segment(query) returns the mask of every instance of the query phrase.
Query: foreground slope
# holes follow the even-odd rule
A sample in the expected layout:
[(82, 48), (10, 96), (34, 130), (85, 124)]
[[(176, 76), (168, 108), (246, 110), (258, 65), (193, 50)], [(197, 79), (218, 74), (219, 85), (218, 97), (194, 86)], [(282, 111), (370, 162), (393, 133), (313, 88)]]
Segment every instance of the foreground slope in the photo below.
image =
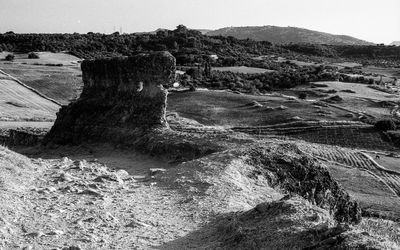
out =
[[(42, 152), (40, 148), (34, 154), (43, 158), (31, 159), (0, 147), (1, 199), (9, 202), (0, 204), (0, 247), (7, 249), (69, 249), (74, 246), (80, 249), (237, 249), (249, 248), (266, 249), (272, 248), (287, 249), (310, 247), (335, 247), (339, 248), (354, 247), (374, 247), (380, 249), (397, 249), (400, 241), (396, 235), (399, 225), (389, 221), (364, 218), (360, 225), (339, 225), (337, 221), (357, 219), (349, 204), (355, 204), (346, 198), (346, 193), (340, 188), (323, 167), (300, 151), (301, 146), (272, 140), (267, 145), (253, 144), (212, 154), (176, 165), (169, 165), (145, 156), (103, 145), (58, 148)], [(298, 185), (299, 178), (308, 173), (307, 181)], [(75, 160), (58, 156), (67, 154)], [(113, 169), (112, 166), (126, 169)]]
[(228, 27), (205, 33), (210, 36), (231, 36), (240, 39), (251, 39), (257, 41), (268, 41), (275, 44), (298, 43), (324, 44), (335, 45), (372, 45), (372, 43), (349, 36), (341, 35), (335, 35), (327, 33), (300, 28), (292, 27), (264, 26), (251, 26), (249, 27)]

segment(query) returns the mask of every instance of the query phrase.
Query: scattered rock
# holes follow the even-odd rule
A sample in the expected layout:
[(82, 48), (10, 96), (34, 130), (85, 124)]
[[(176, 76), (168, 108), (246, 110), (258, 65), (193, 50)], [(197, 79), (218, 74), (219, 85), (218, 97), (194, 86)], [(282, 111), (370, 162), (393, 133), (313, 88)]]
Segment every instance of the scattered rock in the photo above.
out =
[(99, 192), (89, 188), (90, 189), (86, 189), (78, 193), (79, 194), (83, 194), (95, 196), (102, 196), (104, 195)]
[(297, 121), (304, 120), (304, 119), (298, 116), (295, 116), (293, 117), (289, 120)]
[(49, 232), (48, 231), (47, 235), (62, 235), (65, 233), (63, 231), (59, 230), (54, 230)]
[(144, 223), (139, 221), (133, 221), (126, 225), (126, 227), (136, 228), (139, 227), (149, 227), (150, 225)]
[(44, 234), (44, 233), (39, 231), (37, 232), (32, 232), (24, 235), (27, 237), (34, 238), (39, 238), (45, 235)]
[(114, 174), (115, 175), (105, 175), (99, 176), (94, 179), (93, 180), (93, 181), (98, 182), (112, 181), (117, 182), (120, 184), (123, 184), (124, 182), (118, 175)]
[(166, 170), (167, 169), (159, 168), (153, 168), (149, 169), (149, 176), (155, 177), (156, 176), (160, 174), (163, 174)]
[(58, 177), (57, 177), (55, 181), (58, 182), (70, 182), (74, 181), (79, 179), (75, 177), (74, 177), (71, 175), (67, 173), (63, 173)]
[(130, 176), (128, 172), (125, 170), (118, 170), (116, 173), (116, 175), (123, 179), (128, 177)]
[(285, 110), (289, 108), (283, 105), (280, 106), (275, 109), (280, 110)]

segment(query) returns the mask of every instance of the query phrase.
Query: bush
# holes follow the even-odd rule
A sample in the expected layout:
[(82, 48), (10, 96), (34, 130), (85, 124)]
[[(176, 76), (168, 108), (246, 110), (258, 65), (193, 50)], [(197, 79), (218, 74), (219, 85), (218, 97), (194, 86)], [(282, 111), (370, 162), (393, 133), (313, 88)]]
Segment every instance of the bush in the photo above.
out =
[(305, 100), (307, 97), (307, 93), (303, 92), (302, 92), (300, 93), (299, 94), (299, 98)]
[(35, 53), (32, 52), (28, 54), (28, 59), (39, 59), (39, 55)]
[(16, 57), (12, 54), (8, 54), (5, 58), (5, 60), (9, 61), (13, 61), (15, 58)]
[(392, 141), (395, 145), (400, 146), (400, 131), (388, 131), (388, 133), (387, 133)]
[(380, 120), (376, 122), (374, 126), (376, 130), (381, 131), (395, 130), (396, 129), (396, 125), (394, 121), (389, 119), (384, 119), (386, 120)]

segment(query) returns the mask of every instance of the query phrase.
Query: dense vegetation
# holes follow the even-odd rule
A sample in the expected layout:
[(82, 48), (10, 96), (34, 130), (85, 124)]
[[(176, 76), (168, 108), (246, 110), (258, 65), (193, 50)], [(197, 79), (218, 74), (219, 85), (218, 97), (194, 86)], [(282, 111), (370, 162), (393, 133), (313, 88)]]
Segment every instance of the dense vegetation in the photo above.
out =
[(158, 51), (169, 50), (177, 59), (177, 63), (181, 65), (189, 65), (197, 63), (202, 63), (212, 54), (217, 54), (219, 58), (215, 65), (237, 65), (250, 61), (250, 56), (270, 53), (275, 51), (280, 54), (282, 48), (273, 46), (268, 42), (257, 42), (250, 40), (239, 40), (231, 37), (227, 38), (223, 37), (210, 37), (202, 35), (199, 31), (189, 30), (184, 26), (180, 25), (175, 31), (161, 30), (154, 34), (120, 34), (117, 32), (110, 35), (97, 33), (77, 34), (16, 34), (9, 32), (0, 35), (0, 51), (5, 51), (22, 52), (27, 53), (33, 51), (50, 51), (54, 52), (67, 51), (72, 54), (85, 59), (111, 56), (130, 55), (148, 51)]
[(400, 47), (390, 46), (374, 46), (370, 45), (364, 46), (340, 45), (300, 44), (274, 45), (266, 41), (254, 41), (249, 39), (241, 40), (231, 37), (216, 36), (212, 37), (203, 35), (199, 31), (187, 29), (184, 25), (180, 25), (174, 31), (160, 30), (154, 34), (147, 33), (143, 34), (121, 34), (117, 32), (109, 35), (90, 32), (86, 34), (16, 34), (11, 31), (0, 35), (0, 51), (8, 51), (28, 53), (34, 51), (51, 51), (56, 52), (65, 51), (84, 59), (108, 56), (131, 55), (146, 51), (154, 51), (169, 50), (177, 59), (177, 64), (184, 65), (202, 63), (214, 54), (220, 58), (212, 64), (225, 66), (240, 65), (252, 63), (251, 58), (258, 55), (273, 54), (296, 57), (312, 56), (336, 58), (350, 58), (368, 61), (384, 60), (398, 63), (400, 59)]
[(400, 47), (396, 46), (367, 45), (365, 46), (339, 45), (332, 45), (310, 44), (288, 44), (286, 45), (282, 45), (282, 47), (288, 50), (302, 54), (312, 56), (326, 57), (333, 58), (341, 58), (350, 59), (365, 64), (377, 64), (389, 66), (400, 66)]
[[(178, 66), (182, 66), (187, 75), (182, 80), (183, 84), (193, 88), (197, 86), (205, 86), (215, 88), (228, 88), (234, 90), (250, 92), (259, 91), (267, 91), (278, 88), (288, 88), (313, 81), (330, 80), (353, 80), (344, 74), (338, 74), (336, 69), (320, 66), (300, 66), (288, 61), (279, 61), (275, 60), (278, 56), (305, 61), (309, 61), (354, 58), (358, 60), (389, 65), (400, 65), (400, 47), (384, 46), (341, 46), (314, 44), (296, 44), (274, 45), (266, 41), (240, 40), (233, 37), (216, 36), (212, 37), (203, 35), (199, 31), (187, 29), (184, 25), (180, 25), (174, 30), (159, 30), (155, 33), (129, 34), (121, 34), (117, 32), (109, 35), (97, 33), (77, 34), (17, 34), (10, 32), (0, 35), (0, 51), (4, 51), (30, 53), (28, 58), (35, 58), (36, 54), (32, 51), (50, 51), (55, 52), (66, 51), (81, 58), (86, 59), (123, 55), (128, 56), (143, 52), (168, 50), (176, 57)], [(217, 66), (249, 66), (274, 70), (273, 72), (261, 74), (245, 74), (214, 71), (210, 69)], [(254, 60), (254, 58), (261, 55), (273, 55), (274, 58), (263, 60)], [(371, 83), (369, 79), (362, 77), (353, 81)], [(12, 60), (11, 55), (7, 60)]]
[[(215, 71), (208, 74), (205, 72), (201, 74), (191, 71), (187, 71), (187, 74), (191, 76), (194, 80), (192, 82), (198, 86), (204, 86), (210, 88), (236, 90), (242, 92), (249, 92), (249, 93), (270, 91), (276, 89), (292, 88), (298, 85), (308, 83), (314, 81), (331, 81), (338, 80), (339, 76), (337, 73), (329, 68), (322, 67), (306, 66), (300, 67), (293, 64), (283, 63), (278, 67), (276, 67), (275, 71), (261, 74), (251, 74)], [(184, 80), (182, 84), (186, 84)]]

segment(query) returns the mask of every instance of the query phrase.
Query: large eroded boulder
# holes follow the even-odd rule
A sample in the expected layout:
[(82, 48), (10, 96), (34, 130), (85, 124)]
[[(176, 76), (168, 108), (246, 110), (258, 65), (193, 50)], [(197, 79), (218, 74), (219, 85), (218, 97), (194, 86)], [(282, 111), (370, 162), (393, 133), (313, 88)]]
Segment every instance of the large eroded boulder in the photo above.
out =
[(78, 143), (85, 141), (120, 141), (126, 139), (135, 134), (142, 133), (151, 128), (168, 127), (165, 115), (166, 111), (167, 92), (162, 85), (172, 82), (175, 77), (176, 60), (169, 52), (158, 52), (148, 54), (140, 54), (136, 56), (83, 61), (82, 66), (84, 87), (80, 98), (75, 102), (61, 108), (57, 115), (57, 120), (45, 139), (45, 144), (50, 142), (59, 144)]

